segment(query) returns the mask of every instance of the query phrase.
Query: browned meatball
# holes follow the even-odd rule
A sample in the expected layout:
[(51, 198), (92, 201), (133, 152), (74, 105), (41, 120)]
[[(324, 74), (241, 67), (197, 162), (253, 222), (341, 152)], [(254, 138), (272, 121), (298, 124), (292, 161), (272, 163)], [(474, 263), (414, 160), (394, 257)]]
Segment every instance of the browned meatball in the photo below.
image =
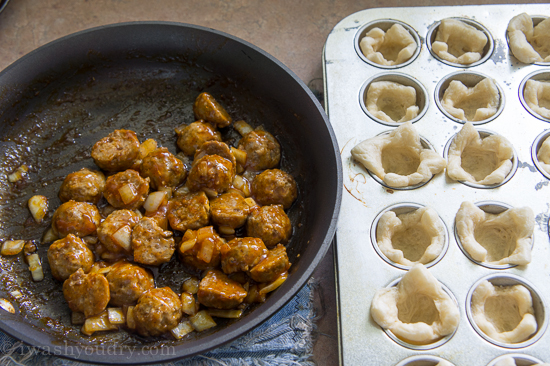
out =
[(98, 225), (102, 219), (96, 206), (92, 204), (84, 202), (78, 202), (71, 200), (60, 205), (54, 213), (52, 219), (52, 231), (59, 237), (64, 237), (71, 234), (81, 237), (87, 236), (95, 233)]
[(203, 119), (215, 123), (219, 127), (225, 127), (229, 126), (232, 121), (232, 119), (224, 108), (215, 100), (213, 96), (208, 93), (202, 92), (196, 99), (193, 106), (193, 110), (196, 118), (199, 119)]
[(228, 160), (218, 155), (206, 155), (195, 161), (192, 167), (187, 180), (187, 186), (192, 191), (197, 191), (205, 189), (209, 190), (217, 194), (225, 192), (229, 188), (234, 176), (234, 165)]
[(246, 237), (244, 238), (236, 238), (221, 246), (221, 266), (224, 273), (229, 274), (240, 271), (246, 272), (260, 262), (267, 253), (268, 251), (261, 239), (257, 238)]
[(234, 156), (231, 152), (230, 147), (226, 143), (217, 141), (208, 141), (203, 144), (196, 152), (194, 156), (195, 161), (201, 158), (206, 155), (217, 155), (230, 161), (234, 167), (236, 164), (236, 160)]
[(260, 283), (271, 282), (277, 279), (281, 274), (289, 269), (291, 265), (287, 256), (286, 249), (283, 245), (279, 244), (273, 249), (268, 252), (267, 256), (249, 271), (249, 274), (252, 279)]
[(163, 263), (169, 262), (175, 250), (175, 244), (172, 232), (163, 230), (157, 223), (155, 219), (144, 216), (134, 228), (132, 234), (132, 245), (134, 252), (134, 261), (140, 263), (150, 265), (159, 265)]
[[(219, 237), (219, 235), (215, 233), (211, 236), (201, 239), (199, 237), (194, 246), (182, 253), (181, 250), (181, 244), (180, 242), (179, 257), (181, 262), (196, 269), (201, 270), (211, 269), (216, 267), (220, 264), (221, 258), (220, 249), (224, 243), (224, 240)], [(184, 235), (182, 242), (187, 238)]]
[(129, 252), (129, 243), (122, 243), (114, 239), (113, 236), (119, 230), (124, 229), (129, 234), (131, 234), (133, 228), (140, 221), (140, 216), (134, 212), (129, 210), (124, 209), (122, 210), (117, 210), (111, 213), (99, 226), (97, 232), (99, 241), (104, 245), (107, 250), (113, 253)]
[(169, 202), (168, 213), (168, 218), (171, 228), (175, 230), (184, 231), (188, 229), (194, 230), (207, 225), (210, 217), (210, 210), (208, 198), (204, 192), (195, 192), (173, 199)]
[(269, 205), (282, 204), (285, 210), (290, 207), (297, 197), (297, 186), (295, 181), (292, 176), (278, 169), (269, 169), (271, 170), (266, 170), (255, 177), (251, 185), (252, 195), (255, 200), (261, 205)]
[(146, 199), (149, 191), (149, 178), (142, 178), (137, 171), (130, 169), (117, 173), (107, 178), (104, 196), (106, 199), (113, 207), (121, 209), (137, 209), (141, 207)]
[(138, 157), (140, 145), (139, 141), (135, 132), (128, 130), (120, 129), (122, 130), (116, 130), (108, 135), (108, 136), (95, 143), (92, 149), (91, 155), (97, 165), (102, 169), (109, 171), (119, 171), (127, 169), (131, 167), (135, 159)]
[(217, 225), (230, 227), (234, 229), (244, 225), (248, 217), (250, 209), (243, 196), (235, 192), (229, 192), (221, 195), (210, 202), (212, 221)]
[(106, 278), (109, 284), (110, 294), (110, 304), (114, 306), (130, 306), (135, 304), (140, 296), (147, 291), (155, 287), (153, 276), (149, 271), (136, 265), (126, 262), (119, 262), (112, 266), (112, 269), (107, 273)]
[(170, 330), (178, 325), (182, 317), (182, 305), (179, 296), (168, 287), (150, 289), (140, 297), (137, 304), (134, 309), (133, 314), (137, 332), (143, 336), (158, 336)]
[(163, 187), (175, 187), (182, 183), (186, 177), (187, 172), (182, 161), (178, 159), (164, 147), (161, 147), (151, 152), (143, 159), (140, 170), (142, 176), (150, 178), (152, 188), (159, 189)]
[(237, 282), (231, 279), (226, 275), (220, 271), (216, 270), (209, 270), (200, 283), (197, 298), (198, 302), (205, 306), (220, 309), (230, 309), (234, 308), (243, 302), (247, 294), (246, 290)]
[(83, 270), (79, 269), (66, 280), (63, 285), (63, 294), (70, 308), (74, 312), (81, 312), (87, 317), (101, 313), (106, 307), (110, 300), (109, 284), (106, 278), (102, 274), (96, 273), (85, 274)]
[(246, 227), (248, 236), (260, 238), (268, 248), (272, 247), (279, 243), (286, 243), (291, 236), (292, 228), (290, 221), (284, 210), (282, 205), (271, 205), (269, 206), (255, 207), (251, 208), (251, 212), (248, 218)]
[(193, 156), (198, 148), (200, 148), (206, 141), (221, 141), (221, 135), (219, 131), (217, 131), (213, 125), (203, 120), (199, 120), (188, 125), (182, 128), (176, 128), (176, 133), (178, 137), (177, 142), (178, 147), (187, 155)]
[(61, 201), (64, 202), (71, 200), (82, 202), (89, 202), (95, 204), (101, 199), (105, 186), (106, 180), (104, 174), (99, 171), (94, 171), (84, 168), (80, 169), (82, 170), (68, 174), (62, 184), (58, 195)]
[(69, 234), (65, 238), (57, 240), (50, 245), (47, 255), (51, 271), (53, 277), (61, 281), (65, 280), (73, 273), (82, 268), (84, 272), (88, 272), (94, 263), (94, 257), (93, 253), (81, 239), (73, 234)]
[(254, 130), (245, 135), (239, 142), (239, 148), (247, 153), (246, 169), (257, 171), (274, 168), (279, 164), (280, 158), (280, 146), (277, 140), (268, 132), (261, 130)]

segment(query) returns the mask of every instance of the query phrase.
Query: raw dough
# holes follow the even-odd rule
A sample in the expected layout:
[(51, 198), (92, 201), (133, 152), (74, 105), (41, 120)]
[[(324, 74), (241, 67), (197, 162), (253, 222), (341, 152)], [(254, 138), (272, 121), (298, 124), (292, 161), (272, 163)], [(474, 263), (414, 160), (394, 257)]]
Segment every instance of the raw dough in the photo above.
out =
[(469, 201), (462, 203), (455, 219), (457, 232), (462, 246), (473, 259), (480, 262), (498, 265), (512, 264), (517, 265), (527, 265), (531, 260), (532, 237), (534, 228), (534, 213), (530, 208), (526, 207), (508, 209), (498, 215), (487, 213)]
[(438, 364), (434, 365), (436, 366), (454, 366), (453, 364), (445, 360), (440, 361)]
[(371, 61), (377, 64), (388, 66), (392, 66), (401, 64), (409, 60), (416, 51), (417, 45), (414, 39), (408, 31), (402, 25), (395, 24), (386, 32), (377, 27), (370, 30), (360, 41), (360, 48), (364, 55)]
[(419, 112), (419, 108), (416, 104), (416, 90), (410, 86), (405, 86), (396, 82), (384, 81), (378, 81), (370, 84), (367, 91), (366, 104), (368, 110), (374, 117), (387, 122), (403, 122), (411, 120), (417, 116)]
[(529, 64), (536, 62), (550, 62), (550, 18), (545, 19), (534, 27), (533, 26), (532, 18), (527, 13), (523, 13), (512, 18), (508, 25), (507, 30), (509, 45), (513, 55), (521, 62)]
[(438, 28), (435, 40), (432, 44), (432, 49), (436, 55), (443, 59), (453, 63), (464, 64), (471, 64), (481, 59), (485, 45), (487, 44), (487, 36), (481, 31), (459, 20), (453, 19), (443, 19)]
[(432, 150), (423, 148), (418, 135), (411, 122), (406, 122), (388, 134), (380, 135), (364, 141), (355, 146), (351, 151), (353, 158), (360, 162), (367, 169), (376, 175), (388, 185), (394, 187), (403, 187), (415, 185), (429, 180), (433, 175), (443, 171), (446, 165), (445, 160)]
[[(495, 365), (492, 366), (516, 366), (516, 363), (514, 358), (510, 357), (505, 357), (507, 358), (504, 358), (493, 364)], [(550, 364), (546, 363), (541, 363), (543, 364), (534, 364), (532, 365), (543, 366), (550, 366)]]
[(425, 264), (434, 260), (441, 252), (443, 248), (445, 239), (445, 232), (444, 227), (437, 213), (433, 208), (423, 207), (412, 212), (399, 215), (396, 215), (394, 211), (387, 211), (381, 216), (377, 226), (376, 234), (378, 246), (384, 255), (394, 262), (402, 265), (411, 266), (417, 263)]
[(478, 327), (489, 337), (499, 342), (508, 343), (517, 343), (522, 342), (530, 338), (537, 330), (537, 323), (534, 312), (531, 295), (528, 289), (522, 285), (504, 286), (495, 286), (488, 281), (482, 281), (474, 291), (472, 295), (471, 307), (473, 319)]
[(452, 334), (457, 328), (460, 316), (458, 306), (443, 289), (435, 277), (421, 264), (416, 264), (404, 275), (399, 283), (395, 287), (381, 289), (377, 291), (371, 304), (371, 315), (375, 322), (385, 329), (390, 331), (399, 338), (411, 343), (420, 344), (430, 344), (445, 336)]
[(549, 175), (550, 173), (550, 137), (547, 137), (542, 144), (537, 153), (537, 158), (539, 162), (539, 164)]
[(527, 104), (531, 109), (542, 117), (550, 119), (550, 81), (544, 81), (528, 80), (525, 85), (524, 94), (524, 99)]
[(510, 172), (513, 166), (512, 159), (514, 155), (513, 149), (511, 143), (503, 137), (498, 135), (491, 135), (482, 139), (477, 131), (470, 122), (467, 122), (454, 138), (448, 152), (447, 174), (451, 179), (486, 185), (490, 185), (502, 183)]
[(442, 107), (450, 114), (456, 118), (465, 121), (481, 121), (489, 118), (496, 113), (500, 103), (500, 94), (498, 89), (493, 80), (489, 78), (485, 78), (473, 87), (466, 87), (462, 82), (455, 80), (451, 81), (448, 87), (445, 91), (441, 103)]

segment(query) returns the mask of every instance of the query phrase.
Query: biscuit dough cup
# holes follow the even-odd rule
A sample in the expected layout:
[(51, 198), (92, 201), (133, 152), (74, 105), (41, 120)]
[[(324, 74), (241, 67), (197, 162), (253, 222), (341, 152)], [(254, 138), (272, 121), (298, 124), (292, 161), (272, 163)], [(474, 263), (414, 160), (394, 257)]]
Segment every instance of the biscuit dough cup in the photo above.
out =
[(483, 138), (470, 122), (464, 124), (463, 128), (456, 134), (451, 143), (447, 155), (447, 174), (451, 179), (463, 182), (486, 186), (495, 185), (504, 183), (506, 179), (511, 177), (515, 154), (511, 143), (506, 139), (499, 135), (489, 135)]
[(416, 264), (403, 276), (397, 285), (379, 290), (375, 294), (371, 304), (370, 312), (373, 320), (385, 330), (390, 332), (399, 339), (412, 345), (425, 345), (432, 344), (454, 333), (458, 327), (460, 315), (457, 304), (443, 288), (439, 281), (421, 264)]
[(389, 133), (376, 136), (360, 143), (351, 150), (352, 157), (361, 163), (367, 169), (389, 186), (394, 188), (413, 186), (428, 181), (434, 175), (444, 170), (446, 165), (445, 160), (434, 151), (429, 149), (423, 148), (420, 137), (411, 122), (406, 122)]
[[(535, 164), (539, 170), (550, 180), (550, 135), (549, 131), (544, 131), (534, 143), (532, 150), (533, 159)], [(539, 141), (542, 140), (542, 143)], [(540, 144), (540, 146), (536, 145)]]
[(432, 42), (431, 49), (434, 54), (443, 60), (456, 64), (467, 65), (472, 64), (480, 60), (483, 56), (485, 47), (488, 42), (488, 38), (485, 33), (466, 23), (457, 19), (448, 18), (441, 21), (438, 27), (434, 42)]
[(359, 42), (359, 46), (362, 53), (372, 63), (384, 66), (395, 66), (403, 64), (410, 60), (416, 52), (418, 47), (417, 42), (408, 30), (400, 24), (394, 23), (386, 32), (378, 27), (371, 28)]
[(370, 83), (366, 95), (366, 107), (372, 116), (386, 122), (394, 122), (399, 123), (409, 121), (415, 118), (419, 113), (419, 106), (416, 105), (417, 96), (416, 91), (413, 87), (404, 85), (390, 81), (378, 81)]
[(550, 120), (550, 80), (533, 80), (531, 79), (526, 81), (525, 86), (523, 92), (523, 98), (528, 107), (536, 114), (543, 118)]
[(523, 354), (506, 354), (496, 358), (490, 362), (487, 366), (529, 366), (533, 365), (542, 366), (550, 366), (550, 363), (544, 363), (540, 360), (532, 356)]
[(507, 29), (507, 36), (510, 49), (512, 53), (519, 61), (527, 64), (538, 63), (546, 63), (550, 62), (550, 18), (546, 18), (534, 26), (534, 19), (526, 13), (522, 13), (512, 18), (509, 23)]

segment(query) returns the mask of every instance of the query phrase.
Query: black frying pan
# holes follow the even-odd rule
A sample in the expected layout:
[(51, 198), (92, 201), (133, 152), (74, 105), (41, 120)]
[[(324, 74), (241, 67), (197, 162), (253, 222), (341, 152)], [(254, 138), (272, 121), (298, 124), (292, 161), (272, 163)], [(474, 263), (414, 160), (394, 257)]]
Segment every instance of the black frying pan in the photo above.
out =
[[(124, 331), (84, 337), (77, 326), (70, 326), (70, 313), (61, 293), (61, 284), (51, 279), (46, 257), (47, 245), (38, 245), (47, 279), (34, 283), (21, 257), (1, 258), (0, 295), (16, 304), (15, 316), (1, 310), (0, 329), (24, 342), (54, 352), (58, 347), (119, 346), (117, 354), (90, 354), (73, 352), (79, 361), (106, 363), (148, 363), (166, 361), (193, 355), (221, 345), (247, 332), (273, 315), (303, 286), (325, 254), (333, 237), (341, 199), (342, 173), (340, 158), (335, 137), (325, 114), (313, 95), (301, 81), (281, 63), (255, 46), (220, 32), (196, 26), (173, 23), (140, 22), (106, 26), (80, 32), (50, 43), (27, 55), (0, 73), (0, 193), (1, 239), (39, 239), (48, 226), (52, 211), (58, 206), (57, 191), (66, 174), (84, 167), (95, 168), (89, 152), (92, 144), (116, 128), (128, 128), (136, 131), (141, 141), (152, 137), (176, 154), (174, 127), (194, 120), (191, 105), (198, 92), (209, 91), (224, 105), (235, 120), (244, 119), (254, 126), (262, 125), (280, 141), (283, 150), (282, 167), (296, 178), (300, 189), (299, 199), (288, 213), (296, 229), (287, 248), (292, 264), (288, 280), (261, 304), (236, 321), (219, 321), (216, 328), (176, 341), (169, 338), (144, 339)], [(176, 259), (156, 272), (157, 287), (170, 286), (179, 293), (185, 271)], [(45, 194), (50, 200), (50, 213), (43, 224), (34, 224), (26, 207), (27, 199), (35, 194)], [(29, 177), (15, 184), (8, 183), (6, 176), (22, 163), (30, 168)], [(136, 348), (161, 346), (174, 346), (175, 352), (136, 355)], [(16, 301), (10, 292), (17, 288), (24, 296)], [(226, 132), (225, 137), (231, 144), (238, 137)]]

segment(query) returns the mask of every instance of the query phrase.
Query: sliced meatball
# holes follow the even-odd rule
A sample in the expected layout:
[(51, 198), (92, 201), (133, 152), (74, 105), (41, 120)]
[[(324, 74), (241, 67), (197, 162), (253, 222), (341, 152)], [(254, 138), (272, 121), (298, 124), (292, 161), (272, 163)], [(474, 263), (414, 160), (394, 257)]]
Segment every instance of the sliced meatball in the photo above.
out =
[(90, 271), (94, 262), (94, 254), (80, 238), (72, 234), (68, 234), (65, 238), (57, 240), (50, 245), (47, 254), (52, 276), (58, 280), (63, 281), (67, 279), (72, 274), (81, 268), (86, 272)]
[(149, 191), (149, 178), (142, 178), (138, 172), (131, 169), (130, 169), (117, 173), (108, 177), (106, 181), (106, 187), (104, 192), (104, 196), (109, 203), (114, 207), (120, 209), (137, 209), (141, 207), (146, 199)]
[(120, 129), (122, 130), (116, 130), (108, 135), (108, 136), (95, 143), (92, 149), (91, 155), (97, 165), (102, 169), (109, 171), (120, 171), (125, 170), (131, 167), (135, 159), (138, 157), (140, 145), (139, 141), (135, 132), (128, 130)]
[(220, 252), (221, 252), (221, 267), (224, 273), (229, 274), (240, 271), (246, 272), (260, 262), (266, 255), (268, 251), (262, 240), (258, 238), (245, 237), (243, 238), (236, 238), (222, 245)]
[(253, 198), (262, 206), (279, 204), (283, 205), (283, 209), (288, 209), (297, 198), (297, 186), (293, 177), (279, 169), (270, 169), (264, 171), (256, 176), (253, 181), (251, 187)]
[(221, 271), (215, 270), (209, 270), (200, 283), (197, 298), (198, 302), (205, 306), (220, 309), (231, 309), (236, 307), (243, 302), (247, 294), (247, 292), (241, 284), (231, 279)]
[(250, 277), (254, 280), (261, 283), (271, 282), (275, 280), (283, 273), (289, 269), (291, 265), (287, 256), (286, 249), (283, 245), (279, 244), (273, 249), (268, 252), (267, 256), (249, 271)]
[(95, 233), (97, 228), (101, 220), (101, 216), (96, 206), (86, 202), (79, 202), (72, 200), (64, 203), (57, 208), (52, 217), (52, 231), (59, 237), (64, 237), (71, 234), (81, 237), (87, 236)]
[(214, 123), (220, 128), (230, 126), (232, 119), (224, 108), (215, 100), (213, 96), (206, 92), (202, 92), (196, 99), (193, 106), (193, 110), (196, 118), (200, 120), (201, 119)]
[(143, 217), (134, 228), (132, 234), (132, 247), (134, 251), (134, 261), (140, 263), (148, 265), (159, 265), (163, 263), (169, 262), (175, 250), (175, 244), (172, 232), (163, 230), (157, 223), (155, 219), (147, 217)]
[(109, 284), (110, 294), (110, 304), (114, 306), (128, 306), (135, 305), (140, 296), (149, 290), (155, 287), (153, 275), (148, 270), (133, 264), (126, 262), (118, 262), (112, 266), (112, 269), (107, 273), (106, 278)]
[(208, 141), (203, 144), (196, 152), (194, 156), (194, 160), (196, 161), (203, 157), (207, 155), (217, 155), (230, 161), (234, 167), (236, 164), (236, 160), (229, 147), (226, 143), (217, 141)]
[(148, 154), (142, 161), (140, 171), (142, 176), (149, 178), (153, 188), (158, 189), (165, 187), (175, 187), (181, 184), (186, 179), (187, 172), (182, 161), (178, 159), (164, 147), (161, 147)]
[[(99, 241), (104, 245), (107, 250), (113, 253), (129, 252), (129, 245), (121, 238), (123, 232), (129, 238), (133, 229), (140, 219), (140, 216), (136, 213), (126, 209), (122, 210), (117, 210), (111, 213), (99, 226), (97, 232)], [(120, 230), (122, 230), (120, 234), (114, 235)]]
[[(221, 259), (220, 250), (224, 243), (224, 241), (218, 234), (214, 232), (212, 227), (208, 227), (212, 230), (213, 234), (204, 238), (197, 237), (197, 240), (192, 248), (182, 252), (182, 248), (181, 243), (178, 251), (181, 262), (196, 269), (201, 270), (211, 269), (219, 266)], [(182, 243), (186, 239), (186, 235), (182, 239)]]
[(246, 226), (248, 236), (260, 238), (269, 249), (279, 243), (286, 243), (291, 236), (292, 228), (290, 220), (284, 211), (283, 206), (281, 205), (272, 205), (268, 206), (256, 207), (251, 208), (251, 212), (248, 218)]
[(102, 172), (83, 168), (81, 170), (68, 174), (62, 184), (58, 195), (61, 201), (64, 202), (71, 200), (82, 202), (91, 202), (89, 203), (97, 204), (101, 198), (105, 187), (106, 180), (104, 175)]
[(210, 211), (209, 200), (205, 193), (201, 191), (201, 192), (192, 193), (170, 200), (168, 208), (168, 217), (169, 223), (172, 229), (181, 231), (185, 231), (189, 229), (193, 230), (207, 225), (210, 218)]
[(261, 130), (255, 130), (248, 133), (240, 140), (238, 148), (246, 152), (247, 154), (246, 168), (253, 171), (257, 171), (274, 168), (279, 164), (281, 155), (280, 150), (280, 146), (277, 140), (268, 132)]
[(106, 278), (102, 274), (96, 273), (85, 274), (83, 270), (79, 269), (66, 280), (63, 285), (63, 294), (70, 308), (74, 312), (80, 312), (89, 317), (100, 313), (105, 310), (110, 300), (109, 284)]
[(178, 325), (182, 317), (182, 305), (179, 296), (168, 287), (152, 289), (143, 294), (138, 300), (138, 304), (134, 307), (133, 315), (136, 327), (136, 331), (143, 336), (158, 336), (170, 330)]
[(176, 128), (176, 133), (178, 137), (177, 142), (178, 147), (183, 151), (183, 153), (189, 156), (193, 156), (199, 147), (200, 148), (206, 141), (222, 141), (220, 132), (216, 130), (215, 126), (203, 120), (199, 120), (184, 127), (182, 126)]
[(229, 192), (221, 195), (211, 201), (210, 205), (212, 220), (216, 225), (229, 227), (234, 229), (243, 226), (246, 222), (250, 211), (250, 207), (246, 202), (243, 196), (235, 192)]
[(190, 191), (208, 190), (217, 194), (227, 191), (233, 181), (234, 175), (234, 165), (228, 160), (218, 155), (206, 155), (194, 161), (187, 180), (187, 186)]

